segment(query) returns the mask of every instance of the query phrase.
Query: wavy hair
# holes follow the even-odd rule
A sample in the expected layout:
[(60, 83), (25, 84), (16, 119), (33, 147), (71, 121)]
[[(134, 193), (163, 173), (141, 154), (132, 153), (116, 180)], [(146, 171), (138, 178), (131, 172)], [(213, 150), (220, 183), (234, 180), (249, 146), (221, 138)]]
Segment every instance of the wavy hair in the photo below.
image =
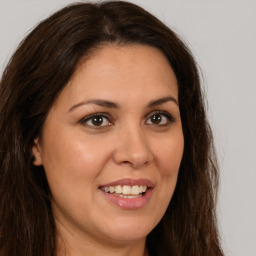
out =
[(216, 193), (218, 185), (218, 171), (211, 130), (206, 118), (204, 98), (200, 86), (200, 79), (196, 63), (187, 47), (174, 32), (155, 17), (137, 5), (122, 1), (107, 1), (100, 3), (78, 3), (70, 5), (58, 11), (42, 22), (23, 40), (9, 62), (3, 74), (0, 84), (0, 190), (0, 255), (9, 256), (43, 256), (56, 255), (56, 229), (50, 203), (50, 192), (43, 168), (33, 166), (33, 157), (31, 151), (34, 139), (40, 135), (47, 115), (54, 102), (74, 73), (78, 65), (100, 46), (107, 44), (121, 45), (140, 44), (152, 46), (161, 50), (168, 60), (176, 76), (178, 83), (180, 110), (184, 135), (185, 145), (176, 188), (172, 199), (164, 216), (157, 226), (147, 235), (146, 245), (150, 256), (212, 256), (223, 256), (219, 240), (215, 213)]

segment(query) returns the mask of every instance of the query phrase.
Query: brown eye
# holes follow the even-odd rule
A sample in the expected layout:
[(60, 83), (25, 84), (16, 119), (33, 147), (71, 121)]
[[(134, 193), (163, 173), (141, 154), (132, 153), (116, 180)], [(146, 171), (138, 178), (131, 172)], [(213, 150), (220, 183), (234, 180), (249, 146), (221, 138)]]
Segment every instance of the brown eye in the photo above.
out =
[(162, 120), (162, 116), (159, 114), (153, 114), (155, 115), (151, 116), (150, 121), (151, 119), (152, 124), (160, 124)]
[(80, 121), (83, 125), (90, 127), (99, 127), (97, 128), (108, 126), (113, 124), (110, 122), (108, 117), (102, 114), (93, 114), (95, 115), (91, 115), (85, 118)]
[(96, 126), (101, 126), (102, 125), (104, 121), (104, 117), (102, 116), (94, 116), (93, 118), (92, 116), (91, 123)]
[(164, 111), (159, 111), (161, 112), (156, 112), (150, 115), (147, 120), (146, 123), (146, 124), (150, 125), (163, 126), (167, 125), (173, 122), (174, 122), (174, 118), (169, 113)]

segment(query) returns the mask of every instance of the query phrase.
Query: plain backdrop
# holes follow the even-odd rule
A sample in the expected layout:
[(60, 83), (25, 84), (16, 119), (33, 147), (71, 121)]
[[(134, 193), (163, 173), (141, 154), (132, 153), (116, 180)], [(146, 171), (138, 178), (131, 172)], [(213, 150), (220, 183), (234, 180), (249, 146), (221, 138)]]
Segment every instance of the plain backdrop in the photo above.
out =
[[(191, 49), (203, 73), (203, 81), (208, 99), (208, 113), (214, 133), (216, 146), (220, 163), (221, 181), (218, 204), (218, 215), (223, 247), (227, 256), (256, 256), (256, 134), (256, 9), (256, 0), (131, 0), (150, 11), (178, 33)], [(25, 35), (40, 21), (64, 5), (74, 1), (66, 0), (0, 0), (0, 75), (14, 50)]]

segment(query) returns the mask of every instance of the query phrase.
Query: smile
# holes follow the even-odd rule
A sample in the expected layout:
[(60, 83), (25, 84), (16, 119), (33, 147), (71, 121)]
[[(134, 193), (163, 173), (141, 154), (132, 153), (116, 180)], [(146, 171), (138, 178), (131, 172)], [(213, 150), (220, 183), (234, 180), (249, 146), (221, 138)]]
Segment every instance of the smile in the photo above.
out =
[(154, 185), (150, 180), (146, 179), (135, 179), (126, 178), (124, 179), (118, 180), (110, 183), (99, 186), (99, 191), (101, 191), (104, 198), (112, 204), (116, 205), (120, 208), (127, 210), (134, 210), (144, 208), (149, 202), (152, 196)]
[(134, 198), (141, 197), (146, 191), (147, 190), (147, 186), (145, 185), (137, 185), (133, 186), (125, 185), (119, 185), (115, 186), (101, 187), (100, 189), (108, 193), (113, 194), (120, 197), (127, 198)]

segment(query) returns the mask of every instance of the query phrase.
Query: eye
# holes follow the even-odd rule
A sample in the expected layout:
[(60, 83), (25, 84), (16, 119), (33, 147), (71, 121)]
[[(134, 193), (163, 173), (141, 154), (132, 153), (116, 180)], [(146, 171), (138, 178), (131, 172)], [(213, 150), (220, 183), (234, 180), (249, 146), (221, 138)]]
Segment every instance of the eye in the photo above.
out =
[(172, 115), (167, 112), (163, 111), (159, 111), (152, 113), (149, 117), (146, 122), (146, 124), (151, 125), (166, 126), (171, 123), (175, 121)]
[(110, 118), (104, 114), (93, 114), (91, 115), (86, 117), (79, 121), (84, 125), (90, 127), (98, 128), (112, 125), (114, 123), (110, 122)]

